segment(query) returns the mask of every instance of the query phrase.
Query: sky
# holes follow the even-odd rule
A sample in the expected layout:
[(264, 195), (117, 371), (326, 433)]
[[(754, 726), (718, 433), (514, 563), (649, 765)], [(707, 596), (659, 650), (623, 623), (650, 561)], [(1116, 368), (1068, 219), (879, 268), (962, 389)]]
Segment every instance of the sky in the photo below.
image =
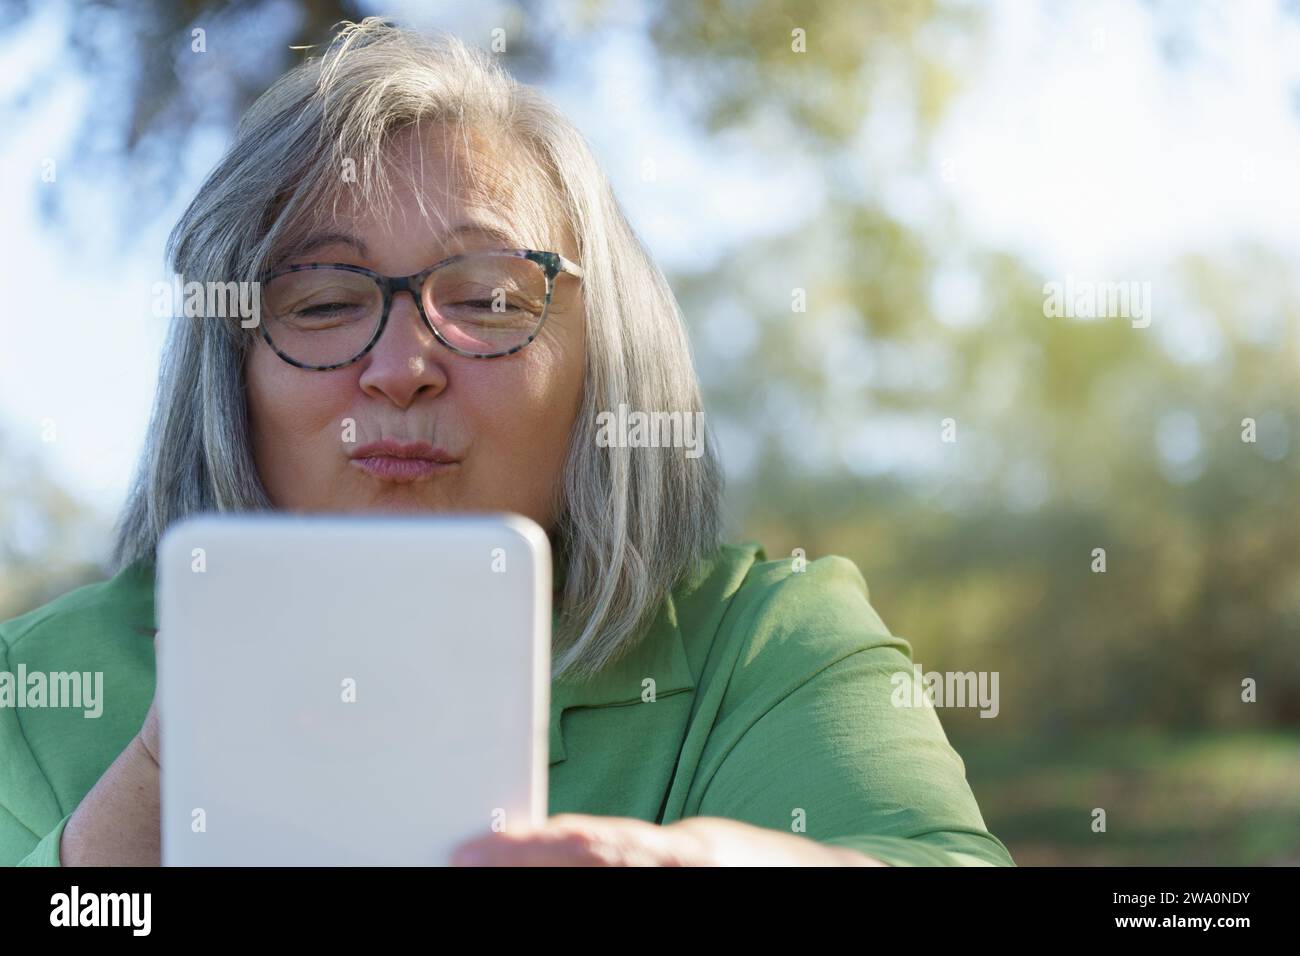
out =
[[(987, 50), (939, 129), (928, 168), (903, 165), (901, 137), (875, 127), (862, 144), (875, 168), (892, 171), (885, 205), (903, 220), (923, 224), (950, 206), (975, 241), (1017, 252), (1049, 278), (1117, 276), (1149, 280), (1175, 255), (1253, 237), (1300, 259), (1300, 195), (1293, 178), (1300, 165), (1300, 30), (1270, 2), (1187, 5), (1186, 28), (1201, 54), (1171, 66), (1146, 4), (1007, 1), (991, 6)], [(142, 197), (133, 234), (124, 241), (108, 226), (117, 184), (79, 169), (67, 146), (87, 103), (87, 81), (74, 69), (61, 70), (40, 109), (5, 116), (0, 162), (0, 302), (0, 425), (13, 458), (0, 469), (38, 463), (97, 513), (111, 518), (122, 501), (146, 426), (166, 320), (151, 316), (152, 285), (164, 278), (163, 248), (168, 230), (226, 143), (222, 130), (206, 130), (182, 153), (183, 181), (173, 198)], [(668, 273), (698, 268), (735, 244), (782, 232), (803, 218), (820, 186), (812, 169), (782, 167), (735, 137), (710, 141), (696, 133), (658, 92), (650, 48), (638, 30), (642, 8), (628, 3), (603, 42), (566, 50), (563, 70), (545, 90), (590, 140), (633, 224)], [(56, 3), (0, 44), (0, 99), (33, 69), (63, 55), (64, 17)], [(500, 19), (490, 3), (471, 13), (436, 4), (412, 17), (473, 33)], [(52, 229), (39, 215), (40, 191), (68, 183), (76, 194), (73, 224)], [(973, 291), (956, 264), (935, 290), (954, 323), (961, 323)], [(1196, 326), (1171, 315), (1165, 331), (1195, 351)], [(735, 471), (745, 455), (723, 438), (724, 461)], [(59, 156), (55, 184), (42, 183), (43, 161)], [(641, 177), (645, 156), (654, 156), (658, 180), (650, 185)]]

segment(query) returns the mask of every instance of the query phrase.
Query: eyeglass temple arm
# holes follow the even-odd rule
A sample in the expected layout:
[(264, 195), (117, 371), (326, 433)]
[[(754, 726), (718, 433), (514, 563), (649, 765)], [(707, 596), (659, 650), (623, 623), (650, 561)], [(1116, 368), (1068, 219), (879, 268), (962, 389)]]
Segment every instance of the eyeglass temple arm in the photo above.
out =
[(562, 270), (580, 279), (583, 277), (583, 269), (579, 266), (561, 255), (557, 254), (556, 259)]

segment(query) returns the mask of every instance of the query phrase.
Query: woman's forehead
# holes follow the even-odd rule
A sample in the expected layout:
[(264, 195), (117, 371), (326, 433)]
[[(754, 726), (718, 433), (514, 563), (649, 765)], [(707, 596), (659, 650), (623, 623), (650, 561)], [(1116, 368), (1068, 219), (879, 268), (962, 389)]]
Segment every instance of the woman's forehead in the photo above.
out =
[(560, 237), (566, 235), (543, 172), (530, 167), (523, 152), (492, 147), (482, 134), (452, 135), (438, 128), (411, 128), (394, 135), (381, 155), (383, 166), (372, 182), (361, 182), (361, 171), (353, 179), (343, 175), (330, 191), (334, 200), (318, 206), (308, 222), (295, 229), (290, 251), (281, 253), (281, 257), (297, 255), (302, 246), (394, 237), (451, 252), (480, 247), (550, 249), (558, 244), (571, 245)]
[(387, 246), (390, 239), (399, 238), (408, 247), (414, 243), (427, 259), (478, 249), (527, 248), (529, 243), (520, 238), (520, 234), (504, 223), (481, 217), (472, 217), (467, 220), (454, 223), (448, 228), (424, 232), (422, 228), (417, 232), (409, 230), (400, 235), (393, 233), (375, 235), (376, 225), (365, 221), (343, 221), (308, 232), (283, 247), (276, 259), (280, 262), (321, 253), (326, 249), (343, 248), (365, 260), (374, 261), (380, 256), (380, 244)]

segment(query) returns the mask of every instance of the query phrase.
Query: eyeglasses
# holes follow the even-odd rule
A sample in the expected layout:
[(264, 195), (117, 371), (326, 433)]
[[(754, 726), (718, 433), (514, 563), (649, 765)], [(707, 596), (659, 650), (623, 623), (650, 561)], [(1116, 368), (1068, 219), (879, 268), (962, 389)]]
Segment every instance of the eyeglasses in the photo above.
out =
[(501, 357), (520, 351), (538, 336), (548, 315), (557, 276), (563, 271), (581, 280), (583, 269), (556, 253), (531, 250), (493, 250), (456, 254), (412, 276), (389, 277), (364, 268), (345, 264), (298, 264), (269, 273), (261, 281), (261, 334), (283, 361), (302, 369), (327, 371), (355, 363), (375, 346), (384, 331), (395, 293), (409, 291), (425, 324), (443, 346), (460, 355), (477, 358)]

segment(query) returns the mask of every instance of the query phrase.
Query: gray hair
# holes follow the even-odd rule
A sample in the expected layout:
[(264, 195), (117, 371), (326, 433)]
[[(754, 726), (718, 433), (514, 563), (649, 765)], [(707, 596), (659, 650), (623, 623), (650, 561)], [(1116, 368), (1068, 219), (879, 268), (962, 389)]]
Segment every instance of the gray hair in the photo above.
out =
[[(477, 200), (488, 202), (505, 187), (518, 207), (523, 194), (544, 197), (524, 212), (532, 222), (569, 230), (585, 273), (581, 289), (587, 317), (584, 395), (570, 438), (553, 545), (567, 568), (553, 656), (553, 676), (596, 674), (636, 642), (674, 584), (700, 567), (721, 545), (722, 473), (712, 433), (704, 427), (701, 455), (691, 459), (680, 448), (607, 446), (597, 442), (598, 416), (625, 404), (633, 410), (679, 412), (701, 421), (702, 402), (681, 314), (667, 281), (630, 226), (582, 134), (537, 91), (516, 81), (489, 55), (445, 34), (421, 35), (370, 17), (359, 23), (343, 23), (324, 54), (290, 70), (248, 109), (227, 154), (208, 177), (170, 235), (167, 255), (175, 273), (199, 282), (255, 279), (345, 191), (338, 170), (348, 160), (358, 175), (351, 188), (369, 202), (382, 201), (390, 186), (382, 158), (396, 134), (429, 121), (451, 129), (504, 136), (527, 161), (507, 176), (500, 169), (476, 170)], [(175, 319), (169, 331), (147, 441), (118, 527), (115, 556), (118, 567), (154, 557), (158, 539), (173, 522), (199, 512), (264, 510), (272, 507), (254, 465), (243, 390), (243, 363), (257, 333), (234, 322)], [(542, 189), (510, 188), (510, 174)]]

